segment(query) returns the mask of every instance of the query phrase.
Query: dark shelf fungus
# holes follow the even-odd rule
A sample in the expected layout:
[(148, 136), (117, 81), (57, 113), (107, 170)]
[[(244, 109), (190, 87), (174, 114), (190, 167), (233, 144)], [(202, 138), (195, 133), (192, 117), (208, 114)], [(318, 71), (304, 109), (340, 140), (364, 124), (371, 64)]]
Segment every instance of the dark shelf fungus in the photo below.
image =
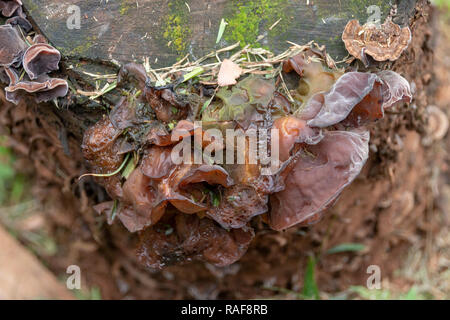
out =
[(57, 98), (66, 96), (68, 91), (68, 85), (66, 81), (62, 79), (53, 78), (43, 75), (34, 81), (28, 81), (26, 80), (18, 81), (18, 78), (7, 87), (5, 89), (7, 100), (15, 104), (19, 103), (20, 99), (26, 96), (32, 97), (36, 103), (51, 101)]
[(24, 51), (28, 48), (26, 42), (22, 38), (17, 28), (8, 24), (0, 26), (0, 42), (2, 46), (0, 50), (0, 67), (9, 67), (18, 63), (21, 63)]
[(131, 63), (122, 67), (118, 76), (118, 86), (126, 93), (111, 112), (84, 133), (83, 152), (95, 179), (104, 186), (111, 199), (94, 207), (98, 212), (106, 215), (109, 224), (118, 220), (131, 232), (138, 232), (140, 240), (138, 258), (146, 267), (159, 269), (171, 264), (202, 260), (218, 266), (225, 266), (238, 260), (246, 251), (260, 222), (277, 231), (317, 223), (346, 187), (357, 178), (369, 156), (369, 125), (384, 116), (385, 109), (413, 99), (408, 81), (393, 71), (369, 72), (346, 72), (337, 68), (323, 49), (304, 47), (282, 63), (278, 77), (267, 77), (258, 74), (242, 75), (236, 67), (227, 62), (231, 71), (222, 66), (223, 86), (217, 85), (212, 88), (195, 81), (186, 81), (182, 73), (173, 75), (170, 82), (159, 87), (151, 81), (143, 66)]
[(145, 231), (140, 235), (141, 241), (137, 251), (138, 258), (146, 267), (160, 269), (168, 265), (187, 262), (194, 260), (200, 260), (205, 261), (220, 267), (229, 265), (238, 260), (244, 255), (251, 241), (254, 237), (254, 233), (253, 229), (249, 227), (234, 229), (228, 231), (222, 228), (209, 219), (202, 219), (194, 215), (171, 214), (171, 216), (160, 222), (152, 228)]
[(30, 22), (25, 18), (21, 16), (15, 16), (6, 20), (6, 24), (12, 25), (13, 26), (17, 26), (21, 28), (26, 32), (30, 32), (32, 29), (33, 28)]
[(368, 62), (366, 55), (370, 56), (377, 61), (385, 61), (387, 60), (394, 61), (398, 59), (402, 53), (408, 46), (411, 40), (411, 32), (408, 26), (403, 28), (388, 19), (384, 23), (379, 26), (370, 23), (361, 26), (357, 20), (352, 20), (348, 22), (343, 32), (342, 39), (348, 52), (353, 56), (367, 64)]
[[(321, 103), (320, 111), (316, 114), (314, 118), (308, 121), (308, 125), (322, 128), (331, 126), (338, 123), (353, 127), (360, 126), (372, 121), (380, 119), (384, 116), (384, 109), (390, 107), (394, 104), (400, 101), (410, 102), (411, 98), (411, 92), (409, 84), (404, 78), (392, 71), (383, 71), (378, 74), (355, 72), (350, 72), (345, 74), (339, 78), (330, 91), (324, 94)], [(312, 103), (318, 103), (315, 99)]]
[(51, 101), (67, 95), (69, 87), (67, 81), (63, 79), (50, 77), (47, 74), (58, 69), (58, 65), (61, 57), (59, 51), (52, 47), (42, 35), (35, 33), (33, 41), (27, 33), (33, 30), (31, 23), (26, 19), (26, 15), (23, 13), (21, 1), (0, 1), (0, 8), (2, 15), (10, 18), (6, 20), (6, 25), (0, 26), (0, 42), (2, 46), (0, 50), (0, 78), (2, 82), (6, 84), (5, 93), (6, 99), (14, 104), (18, 104), (23, 99), (31, 98), (37, 103)]
[(23, 66), (31, 80), (37, 79), (40, 75), (48, 73), (52, 71), (58, 70), (58, 66), (61, 56), (58, 50), (49, 45), (45, 43), (36, 43), (29, 47), (24, 54), (23, 61)]
[(359, 131), (326, 131), (321, 141), (314, 145), (306, 145), (297, 152), (290, 161), (295, 162), (285, 181), (286, 189), (271, 196), (271, 208), (269, 226), (275, 230), (282, 230), (303, 222), (326, 209), (336, 199), (343, 189), (355, 179), (360, 172), (368, 157), (368, 150), (369, 134), (366, 130)]

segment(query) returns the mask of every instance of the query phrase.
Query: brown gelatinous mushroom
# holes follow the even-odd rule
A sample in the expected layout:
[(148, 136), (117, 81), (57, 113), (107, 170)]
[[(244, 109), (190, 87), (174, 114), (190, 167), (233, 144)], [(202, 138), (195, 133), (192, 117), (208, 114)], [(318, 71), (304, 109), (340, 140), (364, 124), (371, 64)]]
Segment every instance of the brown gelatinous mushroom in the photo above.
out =
[(390, 107), (401, 101), (408, 103), (412, 101), (412, 95), (410, 85), (408, 81), (396, 72), (388, 70), (384, 70), (377, 73), (383, 83), (383, 97), (384, 95), (383, 108), (385, 109)]
[(219, 223), (222, 227), (227, 229), (232, 228), (243, 228), (253, 217), (268, 212), (268, 195), (257, 192), (253, 186), (240, 184), (236, 184), (224, 190), (220, 203), (216, 206), (212, 206), (206, 211), (207, 216)]
[[(205, 188), (205, 183), (208, 185), (222, 184), (225, 188), (231, 181), (227, 178), (217, 179), (217, 176), (229, 175), (220, 166), (214, 165), (196, 165), (184, 164), (176, 167), (166, 178), (162, 179), (158, 186), (158, 189), (163, 199), (168, 201), (180, 211), (189, 214), (200, 212), (207, 210), (209, 205), (208, 202), (205, 202), (210, 195), (205, 196), (204, 192)], [(192, 181), (189, 181), (190, 177), (193, 177)], [(210, 199), (209, 203), (213, 202)], [(186, 177), (187, 180), (183, 182)]]
[[(362, 110), (357, 109), (359, 118), (353, 119), (362, 124), (366, 119), (361, 116), (371, 117), (373, 112), (375, 118), (379, 114), (383, 115), (382, 110), (383, 98), (381, 94), (381, 81), (376, 74), (357, 72), (348, 72), (338, 79), (329, 92), (325, 93), (323, 99), (323, 104), (320, 110), (315, 117), (307, 122), (309, 126), (324, 128), (338, 123), (347, 118), (359, 103), (370, 103), (372, 108), (368, 110), (364, 105), (360, 109)], [(363, 100), (368, 96), (366, 101)]]
[(350, 20), (347, 24), (342, 35), (342, 39), (348, 52), (353, 56), (366, 63), (367, 60), (365, 56), (366, 54), (371, 56), (377, 61), (385, 61), (387, 60), (394, 61), (398, 59), (402, 53), (408, 46), (411, 40), (411, 30), (407, 27), (401, 28), (400, 26), (392, 22), (391, 19), (388, 19), (379, 27), (373, 24), (366, 24), (361, 26), (357, 20)]
[(11, 17), (16, 11), (18, 9), (22, 6), (22, 4), (21, 0), (1, 0), (0, 3), (0, 11), (3, 16), (7, 17)]
[(344, 126), (351, 127), (358, 127), (367, 124), (367, 123), (376, 121), (384, 117), (384, 108), (382, 86), (381, 82), (375, 82), (372, 91), (368, 94), (357, 104), (353, 108), (347, 117), (341, 122)]
[(162, 121), (167, 123), (174, 120), (179, 120), (185, 118), (187, 114), (190, 105), (179, 96), (171, 89), (167, 88), (159, 89), (153, 87), (147, 86), (144, 91), (144, 95), (147, 101), (154, 111), (158, 119)]
[(143, 91), (148, 81), (148, 77), (144, 67), (142, 65), (134, 63), (129, 63), (124, 65), (123, 65), (119, 71), (117, 80), (118, 86), (122, 86), (128, 81), (135, 82), (139, 87)]
[[(342, 74), (342, 71), (337, 69), (329, 69), (326, 64), (326, 58), (319, 52), (309, 49), (296, 55), (283, 63), (283, 71), (288, 73), (294, 71), (300, 76), (297, 88), (292, 93), (293, 98), (298, 101), (304, 106), (315, 94), (328, 91), (336, 81)], [(297, 113), (302, 111), (302, 107)]]
[(206, 165), (204, 164), (199, 166), (192, 169), (179, 180), (178, 185), (179, 188), (186, 188), (190, 184), (205, 182), (211, 185), (220, 185), (227, 188), (233, 185), (234, 183), (233, 179), (231, 178), (226, 170), (221, 167), (217, 165)]
[(236, 84), (236, 79), (239, 78), (243, 71), (237, 64), (228, 59), (224, 59), (221, 64), (218, 75), (218, 83), (219, 87), (227, 86)]
[(125, 97), (122, 97), (119, 101), (113, 108), (110, 113), (109, 117), (114, 127), (120, 130), (123, 130), (132, 126), (135, 124), (136, 118), (135, 109), (133, 108)]
[(303, 222), (325, 209), (336, 199), (343, 189), (355, 179), (360, 172), (368, 157), (369, 132), (365, 131), (329, 131), (324, 134), (324, 137), (318, 144), (304, 147), (296, 155), (295, 163), (286, 178), (284, 190), (271, 196), (271, 208), (269, 223), (270, 227), (275, 230), (282, 230)]
[(163, 123), (157, 120), (153, 121), (151, 121), (144, 141), (147, 144), (151, 144), (159, 146), (168, 146), (173, 144), (173, 142), (171, 138), (171, 134)]
[(175, 214), (176, 216), (164, 221), (153, 227), (146, 230), (140, 235), (141, 241), (137, 251), (138, 258), (141, 263), (147, 267), (153, 269), (160, 269), (166, 266), (176, 264), (197, 260), (205, 261), (220, 267), (229, 265), (240, 259), (246, 251), (250, 243), (254, 236), (253, 230), (248, 227), (241, 229), (234, 229), (227, 231), (216, 224), (212, 220), (205, 218), (201, 219), (194, 215)]
[(191, 214), (207, 210), (209, 205), (212, 201), (206, 201), (211, 196), (204, 192), (206, 186), (220, 185), (226, 188), (234, 184), (226, 171), (218, 165), (193, 165), (185, 164), (176, 166), (171, 159), (171, 147), (150, 146), (144, 153), (142, 162), (128, 177), (123, 186), (123, 193), (120, 197), (120, 204), (117, 215), (127, 229), (131, 232), (139, 231), (158, 222), (164, 214), (169, 204), (186, 214)]
[(126, 80), (136, 82), (139, 87), (143, 92), (143, 97), (153, 109), (158, 119), (166, 123), (167, 123), (173, 120), (178, 120), (186, 118), (186, 116), (189, 110), (189, 104), (183, 98), (173, 91), (172, 86), (162, 87), (154, 87), (150, 85), (150, 81), (143, 66), (135, 63), (129, 63), (121, 67), (118, 76), (118, 85), (121, 86), (125, 84)]
[(273, 177), (261, 175), (261, 164), (251, 162), (251, 151), (249, 143), (246, 143), (244, 150), (236, 150), (236, 156), (241, 155), (244, 164), (225, 164), (224, 167), (229, 173), (235, 184), (232, 186), (224, 189), (218, 204), (209, 208), (206, 214), (220, 224), (223, 228), (240, 228), (244, 226), (254, 217), (262, 214), (268, 212), (268, 194), (277, 187), (273, 181)]
[[(114, 127), (109, 118), (105, 117), (94, 125), (87, 129), (83, 136), (82, 149), (84, 158), (85, 158), (93, 171), (97, 174), (106, 174), (114, 171), (119, 168), (123, 161), (124, 155), (119, 153), (121, 142), (119, 138), (122, 132)], [(108, 194), (114, 199), (122, 197), (123, 193), (122, 186), (119, 175), (115, 175), (110, 177), (98, 178), (95, 180), (104, 186)]]
[(278, 116), (283, 116), (290, 113), (291, 109), (291, 104), (289, 100), (282, 94), (279, 92), (275, 91), (273, 95), (273, 97), (268, 106), (270, 109), (273, 118), (280, 117)]
[(6, 99), (14, 104), (18, 104), (22, 96), (27, 95), (33, 96), (34, 100), (38, 103), (49, 101), (57, 98), (66, 96), (68, 91), (68, 85), (67, 81), (63, 79), (53, 78), (44, 75), (33, 81), (20, 81), (15, 84), (11, 84), (5, 88), (6, 95)]
[(27, 49), (27, 45), (20, 35), (16, 28), (10, 25), (0, 25), (0, 42), (2, 45), (0, 49), (0, 66), (7, 67), (14, 65), (21, 61), (23, 52)]
[(9, 24), (13, 26), (18, 26), (20, 27), (27, 33), (31, 31), (33, 27), (32, 26), (30, 22), (25, 18), (21, 16), (15, 16), (6, 20), (6, 24)]
[(148, 148), (144, 151), (143, 159), (140, 167), (143, 174), (148, 177), (152, 179), (160, 179), (169, 175), (170, 171), (172, 170), (175, 165), (172, 161), (171, 157), (172, 147), (161, 147), (156, 145)]
[(400, 75), (392, 71), (382, 71), (377, 74), (356, 72), (349, 72), (343, 75), (334, 85), (331, 90), (323, 95), (317, 94), (309, 101), (305, 109), (309, 117), (319, 110), (315, 116), (307, 122), (309, 126), (324, 128), (339, 123), (345, 126), (358, 127), (379, 119), (383, 118), (384, 114), (384, 110), (399, 102), (411, 102), (412, 96), (409, 83)]
[(23, 66), (31, 80), (35, 80), (41, 75), (48, 73), (52, 71), (58, 70), (58, 65), (61, 58), (60, 52), (56, 49), (50, 45), (45, 43), (36, 43), (29, 47), (26, 51), (23, 57)]
[(155, 224), (163, 215), (165, 211), (165, 205), (158, 205), (158, 195), (156, 182), (143, 174), (141, 170), (137, 167), (130, 175), (123, 186), (123, 203), (118, 213), (118, 217), (130, 232), (135, 232), (143, 229), (148, 226)]
[[(298, 143), (302, 144), (305, 143), (310, 145), (313, 144), (317, 144), (323, 137), (322, 131), (317, 128), (312, 128), (307, 125), (306, 121), (292, 116), (287, 116), (274, 120), (273, 129), (278, 130), (278, 134), (279, 156), (281, 161), (285, 161), (288, 160), (294, 147)], [(275, 144), (275, 141), (271, 142)]]

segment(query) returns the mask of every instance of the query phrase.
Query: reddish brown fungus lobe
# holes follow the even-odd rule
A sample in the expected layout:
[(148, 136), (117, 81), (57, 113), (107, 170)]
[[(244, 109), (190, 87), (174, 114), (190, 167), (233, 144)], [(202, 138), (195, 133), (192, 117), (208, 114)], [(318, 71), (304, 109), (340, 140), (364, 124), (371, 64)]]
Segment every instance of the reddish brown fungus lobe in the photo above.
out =
[(137, 251), (138, 258), (145, 265), (150, 268), (159, 268), (176, 263), (188, 262), (194, 260), (203, 260), (220, 267), (228, 265), (240, 259), (247, 249), (254, 236), (254, 232), (251, 228), (226, 230), (222, 228), (209, 219), (201, 219), (193, 215), (188, 215), (179, 214), (169, 219), (146, 231), (141, 234), (141, 243)]
[(368, 157), (368, 144), (369, 136), (368, 132), (332, 131), (328, 131), (319, 143), (302, 148), (296, 155), (293, 166), (285, 181), (286, 189), (271, 196), (270, 227), (276, 230), (282, 230), (303, 222), (326, 209), (345, 187), (353, 181), (361, 170)]
[(7, 67), (14, 65), (21, 62), (22, 56), (27, 47), (26, 43), (23, 41), (17, 28), (8, 24), (6, 25), (0, 25), (0, 42), (2, 45), (0, 49), (0, 66)]
[[(385, 110), (400, 102), (409, 102), (412, 98), (409, 83), (399, 75), (390, 71), (371, 73), (351, 72), (344, 74), (326, 65), (327, 58), (323, 51), (308, 50), (284, 62), (283, 71), (298, 73), (298, 87), (290, 92), (294, 98), (294, 104), (276, 90), (275, 81), (252, 75), (240, 81), (233, 87), (219, 89), (207, 109), (200, 115), (206, 127), (224, 132), (228, 129), (278, 129), (279, 141), (256, 140), (258, 144), (279, 144), (280, 168), (270, 175), (262, 175), (262, 162), (251, 163), (252, 150), (247, 142), (241, 150), (233, 149), (234, 157), (241, 156), (244, 164), (215, 164), (206, 158), (202, 164), (184, 163), (178, 164), (172, 159), (173, 151), (185, 139), (193, 139), (202, 150), (210, 146), (212, 138), (205, 128), (198, 130), (194, 125), (196, 114), (184, 98), (177, 95), (173, 85), (153, 88), (142, 66), (131, 64), (124, 66), (119, 73), (119, 86), (135, 83), (143, 93), (137, 103), (123, 98), (109, 115), (87, 130), (83, 143), (83, 152), (94, 173), (114, 172), (124, 162), (124, 153), (132, 151), (139, 160), (126, 178), (120, 174), (96, 179), (104, 185), (112, 200), (96, 206), (97, 211), (106, 215), (109, 223), (118, 218), (130, 232), (138, 232), (141, 240), (137, 255), (143, 264), (151, 268), (161, 268), (170, 264), (201, 260), (220, 266), (225, 266), (238, 260), (245, 252), (254, 235), (251, 225), (255, 216), (262, 215), (265, 222), (274, 230), (315, 223), (321, 219), (326, 209), (334, 203), (341, 192), (357, 177), (368, 157), (369, 134), (364, 125), (382, 118)], [(145, 117), (135, 109), (142, 105), (147, 112)], [(224, 149), (223, 143), (217, 150)]]
[(37, 79), (39, 75), (45, 74), (58, 69), (58, 66), (61, 56), (58, 50), (49, 45), (45, 43), (36, 43), (29, 47), (26, 51), (23, 58), (23, 66), (31, 80)]

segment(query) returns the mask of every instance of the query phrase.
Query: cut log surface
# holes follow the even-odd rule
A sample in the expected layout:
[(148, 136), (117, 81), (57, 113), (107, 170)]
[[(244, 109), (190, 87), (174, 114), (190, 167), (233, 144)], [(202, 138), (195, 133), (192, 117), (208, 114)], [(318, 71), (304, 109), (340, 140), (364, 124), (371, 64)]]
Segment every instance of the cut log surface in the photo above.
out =
[[(341, 38), (341, 34), (348, 20), (357, 19), (362, 23), (374, 18), (373, 14), (379, 14), (382, 22), (390, 14), (392, 1), (388, 0), (313, 0), (185, 0), (24, 0), (24, 8), (36, 30), (46, 36), (52, 44), (60, 50), (63, 56), (62, 69), (67, 71), (73, 95), (62, 107), (56, 110), (52, 105), (48, 111), (58, 117), (58, 131), (65, 135), (70, 134), (80, 140), (85, 129), (100, 117), (110, 105), (114, 105), (119, 97), (111, 93), (102, 96), (100, 101), (93, 101), (84, 96), (76, 94), (77, 89), (92, 91), (99, 85), (96, 80), (86, 74), (114, 74), (118, 72), (118, 65), (133, 61), (141, 63), (147, 56), (152, 68), (168, 67), (189, 53), (192, 59), (199, 58), (212, 51), (239, 42), (242, 47), (247, 44), (257, 47), (263, 46), (278, 54), (290, 46), (288, 41), (303, 45), (313, 40), (320, 45), (325, 45), (329, 54), (336, 60), (340, 60), (348, 55)], [(407, 24), (414, 11), (416, 0), (398, 0), (393, 22), (403, 25)], [(220, 41), (216, 44), (221, 18), (228, 23)], [(78, 10), (80, 19), (79, 29), (76, 28)], [(225, 58), (229, 52), (221, 54), (221, 58)], [(38, 112), (45, 112), (42, 107)]]
[(26, 249), (16, 240), (0, 225), (0, 299), (4, 300), (17, 299), (58, 299), (65, 300), (74, 299), (74, 297), (55, 277), (55, 276), (42, 265), (39, 260)]
[[(357, 19), (363, 24), (378, 13), (383, 21), (389, 13), (391, 0), (339, 0), (335, 1), (323, 0), (262, 0), (256, 1), (228, 0), (111, 0), (107, 1), (103, 0), (23, 0), (24, 5), (35, 24), (66, 57), (76, 57), (105, 60), (113, 59), (120, 62), (141, 61), (148, 56), (153, 66), (159, 67), (173, 64), (176, 60), (188, 53), (197, 58), (215, 49), (240, 41), (242, 46), (246, 44), (264, 46), (276, 52), (283, 52), (289, 45), (286, 40), (302, 44), (313, 40), (320, 44), (324, 44), (333, 58), (344, 58), (347, 54), (341, 40), (341, 33), (348, 20)], [(228, 22), (224, 35), (219, 44), (215, 45), (222, 17)], [(75, 27), (77, 10), (73, 5), (78, 6), (81, 18), (79, 28)], [(265, 37), (257, 43), (260, 35)], [(403, 12), (409, 9), (407, 5)], [(374, 5), (378, 8), (369, 8)]]

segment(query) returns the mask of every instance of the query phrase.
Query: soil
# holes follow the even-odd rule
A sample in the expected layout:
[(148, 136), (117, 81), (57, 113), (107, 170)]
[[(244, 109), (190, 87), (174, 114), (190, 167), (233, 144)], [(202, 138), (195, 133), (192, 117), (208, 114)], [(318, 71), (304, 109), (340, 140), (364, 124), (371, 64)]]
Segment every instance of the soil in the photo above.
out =
[[(292, 294), (277, 292), (277, 287), (296, 292), (301, 291), (308, 257), (314, 256), (317, 262), (316, 279), (321, 292), (332, 294), (345, 290), (352, 285), (365, 285), (368, 277), (367, 267), (374, 264), (380, 267), (383, 278), (395, 282), (394, 272), (402, 267), (409, 249), (425, 242), (427, 235), (437, 234), (450, 222), (435, 212), (437, 207), (445, 208), (450, 183), (449, 156), (442, 146), (449, 145), (450, 138), (424, 147), (426, 107), (433, 103), (449, 112), (450, 89), (448, 52), (450, 39), (437, 38), (429, 23), (435, 21), (433, 10), (422, 1), (418, 6), (412, 25), (413, 40), (407, 52), (396, 62), (386, 66), (403, 75), (415, 85), (415, 99), (411, 105), (398, 108), (372, 127), (371, 150), (370, 160), (357, 180), (345, 190), (334, 207), (330, 208), (321, 222), (311, 227), (293, 228), (281, 233), (267, 230), (261, 221), (254, 222), (258, 232), (247, 253), (240, 261), (224, 269), (198, 262), (169, 267), (162, 271), (147, 271), (137, 263), (134, 252), (136, 237), (128, 232), (118, 223), (108, 227), (104, 218), (95, 214), (91, 207), (104, 193), (91, 181), (77, 183), (77, 178), (84, 169), (78, 142), (69, 135), (68, 139), (63, 128), (47, 109), (55, 106), (20, 105), (16, 107), (6, 103), (0, 90), (0, 125), (8, 130), (10, 145), (21, 158), (17, 165), (31, 176), (35, 176), (32, 195), (40, 200), (46, 227), (58, 245), (58, 253), (52, 256), (40, 254), (40, 258), (55, 274), (64, 275), (67, 266), (75, 264), (81, 267), (84, 286), (100, 288), (103, 299), (230, 299), (267, 297), (290, 298)], [(366, 250), (356, 253), (325, 254), (327, 250), (337, 245), (348, 242), (365, 244)], [(447, 192), (436, 194), (436, 187)]]

